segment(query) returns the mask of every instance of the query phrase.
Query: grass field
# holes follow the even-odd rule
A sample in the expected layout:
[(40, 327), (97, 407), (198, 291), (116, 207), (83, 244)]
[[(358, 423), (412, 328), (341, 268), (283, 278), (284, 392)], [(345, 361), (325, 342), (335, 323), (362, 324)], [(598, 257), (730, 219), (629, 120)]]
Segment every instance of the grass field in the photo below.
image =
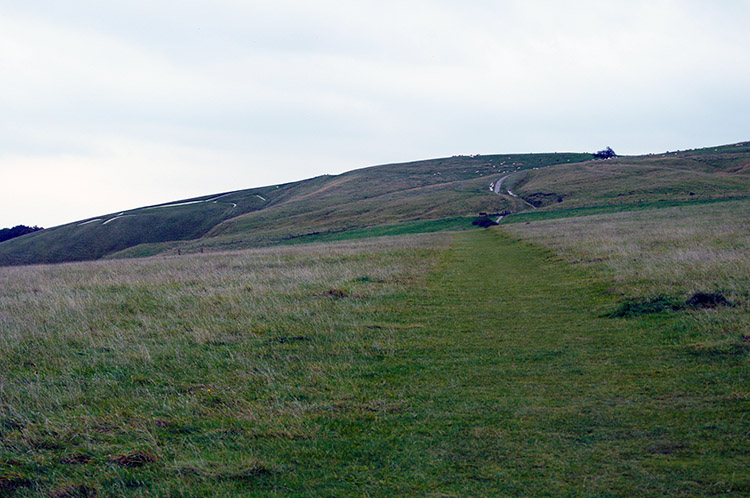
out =
[[(235, 252), (0, 269), (0, 493), (12, 496), (743, 496), (750, 494), (747, 447), (750, 424), (747, 200), (516, 224), (486, 230), (407, 236)], [(689, 307), (685, 301), (695, 292), (721, 292), (733, 306)], [(673, 306), (656, 309), (634, 306), (619, 315), (624, 303), (653, 304), (663, 297)]]

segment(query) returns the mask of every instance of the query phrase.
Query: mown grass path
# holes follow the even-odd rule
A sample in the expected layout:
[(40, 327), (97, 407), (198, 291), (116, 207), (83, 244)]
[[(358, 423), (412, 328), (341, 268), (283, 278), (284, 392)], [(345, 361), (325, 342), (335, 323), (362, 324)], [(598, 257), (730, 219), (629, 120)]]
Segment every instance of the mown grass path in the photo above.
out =
[(747, 396), (740, 393), (747, 380), (746, 356), (703, 358), (686, 353), (679, 340), (680, 318), (670, 315), (628, 320), (603, 317), (615, 301), (600, 281), (555, 259), (550, 253), (490, 230), (457, 236), (454, 247), (429, 280), (426, 291), (399, 304), (392, 320), (409, 320), (412, 326), (396, 338), (393, 353), (364, 374), (373, 381), (366, 387), (370, 395), (390, 401), (396, 409), (373, 418), (355, 438), (368, 449), (354, 460), (369, 463), (361, 491), (374, 495), (403, 494), (443, 496), (676, 496), (741, 495), (748, 491), (747, 462)]

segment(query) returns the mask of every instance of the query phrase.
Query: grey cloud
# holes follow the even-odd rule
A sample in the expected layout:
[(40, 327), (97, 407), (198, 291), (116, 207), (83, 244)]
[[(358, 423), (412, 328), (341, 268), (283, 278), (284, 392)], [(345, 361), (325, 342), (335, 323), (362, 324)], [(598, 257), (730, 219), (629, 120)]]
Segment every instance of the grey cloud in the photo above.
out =
[[(55, 224), (101, 213), (103, 199), (125, 206), (301, 178), (379, 163), (472, 152), (591, 150), (608, 144), (623, 153), (645, 153), (748, 139), (750, 68), (743, 63), (750, 38), (744, 24), (750, 13), (750, 2), (669, 1), (559, 2), (539, 0), (493, 2), (421, 1), (302, 2), (298, 1), (250, 2), (237, 0), (164, 2), (29, 1), (0, 6), (0, 62), (5, 72), (0, 84), (0, 147), (0, 176), (23, 180), (24, 169), (37, 172), (34, 208), (27, 192), (0, 201), (0, 226), (21, 223)], [(40, 174), (64, 168), (90, 179), (85, 188), (103, 190), (94, 203), (77, 202), (74, 210), (37, 200), (51, 197), (67, 176)], [(117, 173), (125, 167), (141, 178), (155, 177), (153, 189)], [(62, 187), (83, 199), (79, 184), (72, 182)], [(105, 179), (110, 172), (119, 179), (117, 190)], [(177, 170), (180, 179), (164, 183)]]

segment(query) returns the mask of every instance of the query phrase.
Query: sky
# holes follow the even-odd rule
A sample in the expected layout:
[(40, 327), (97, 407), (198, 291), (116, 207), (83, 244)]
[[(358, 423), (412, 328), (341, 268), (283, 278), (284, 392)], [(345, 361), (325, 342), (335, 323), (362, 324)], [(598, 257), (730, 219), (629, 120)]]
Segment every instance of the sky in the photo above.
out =
[(47, 227), (152, 204), (339, 173), (367, 166), (463, 154), (539, 152), (593, 152), (610, 145), (618, 154), (656, 153), (750, 140), (750, 29), (750, 0), (575, 0), (567, 2), (546, 0), (375, 0), (173, 0), (0, 0), (0, 228), (21, 224)]

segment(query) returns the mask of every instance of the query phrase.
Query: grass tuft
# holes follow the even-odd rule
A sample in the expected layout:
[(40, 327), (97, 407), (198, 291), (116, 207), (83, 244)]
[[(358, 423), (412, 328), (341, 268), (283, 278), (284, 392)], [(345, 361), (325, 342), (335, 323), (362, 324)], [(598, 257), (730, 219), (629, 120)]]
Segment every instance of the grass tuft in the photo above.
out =
[(13, 471), (5, 471), (0, 468), (0, 492), (6, 493), (9, 495), (14, 492), (19, 488), (32, 486), (33, 482), (29, 476)]
[(93, 455), (85, 453), (75, 454), (66, 456), (61, 458), (60, 461), (61, 463), (69, 465), (77, 465), (86, 464), (90, 463), (93, 459)]
[(686, 302), (686, 305), (692, 308), (715, 308), (718, 306), (726, 306), (730, 307), (734, 304), (727, 300), (725, 296), (721, 293), (711, 293), (697, 292), (690, 297)]
[(114, 456), (110, 458), (111, 462), (124, 467), (133, 468), (140, 467), (150, 463), (156, 462), (158, 458), (156, 454), (150, 451), (141, 450), (138, 450)]
[(666, 311), (674, 311), (683, 309), (681, 302), (673, 298), (664, 296), (658, 296), (650, 298), (635, 298), (629, 299), (619, 305), (616, 310), (606, 315), (613, 318), (632, 317), (639, 316)]
[(51, 498), (92, 498), (100, 496), (96, 488), (93, 487), (86, 484), (69, 484), (65, 485), (59, 486), (51, 490), (50, 495)]
[(337, 299), (341, 299), (347, 297), (347, 292), (341, 289), (337, 288), (331, 288), (325, 292), (325, 296)]
[(179, 475), (203, 480), (251, 481), (265, 476), (269, 476), (277, 472), (272, 466), (258, 460), (245, 458), (241, 463), (234, 465), (218, 462), (194, 462), (178, 464), (173, 470)]

